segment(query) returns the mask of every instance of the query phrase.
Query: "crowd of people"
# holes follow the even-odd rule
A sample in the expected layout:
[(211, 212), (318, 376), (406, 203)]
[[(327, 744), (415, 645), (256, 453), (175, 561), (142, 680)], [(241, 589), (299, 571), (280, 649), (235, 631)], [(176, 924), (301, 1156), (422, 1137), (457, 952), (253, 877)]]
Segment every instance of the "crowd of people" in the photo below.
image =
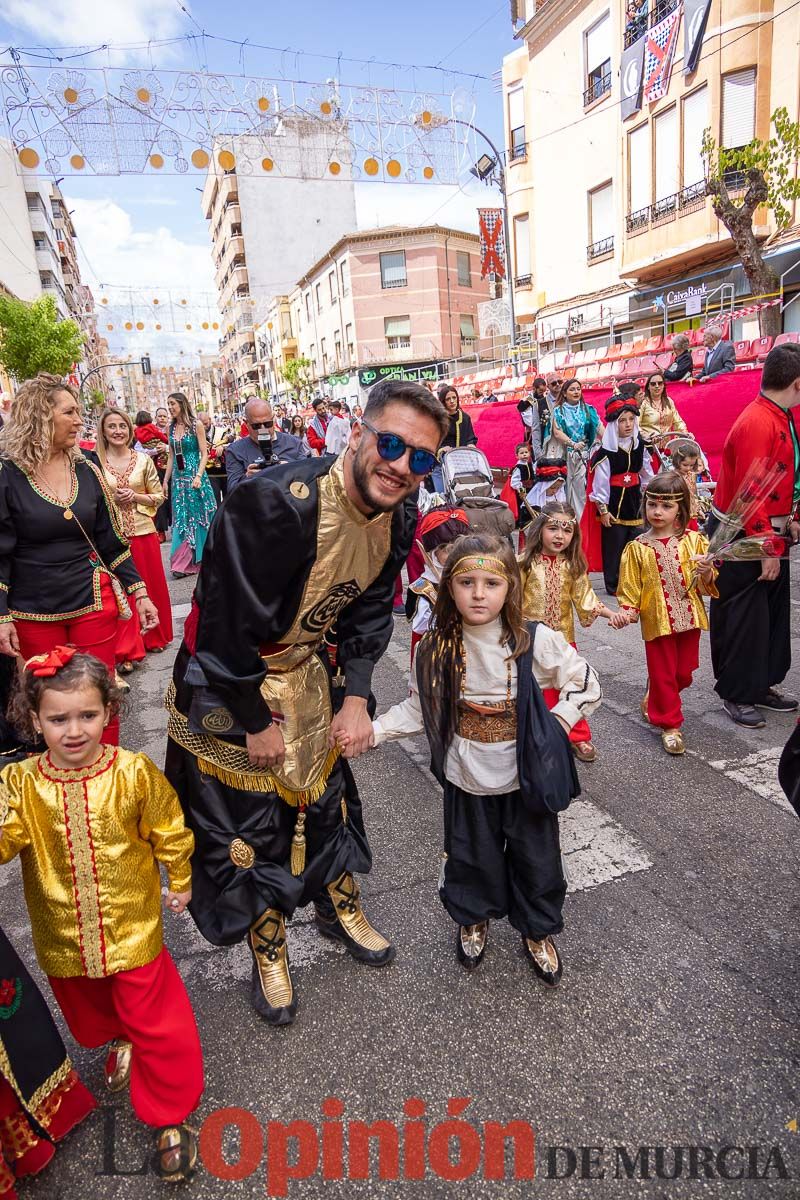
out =
[[(776, 690), (790, 668), (788, 546), (800, 536), (800, 445), (789, 410), (800, 404), (800, 346), (771, 350), (755, 398), (729, 431), (712, 505), (700, 505), (706, 464), (668, 395), (666, 371), (618, 388), (600, 418), (576, 381), (538, 382), (522, 411), (523, 435), (509, 487), (524, 515), (520, 539), (479, 531), (467, 501), (459, 505), (442, 459), (478, 440), (456, 390), (389, 379), (374, 386), (362, 413), (317, 399), (309, 423), (256, 397), (247, 402), (239, 438), (197, 415), (184, 394), (170, 395), (167, 412), (103, 410), (92, 445), (80, 450), (84, 416), (73, 388), (42, 374), (16, 392), (0, 458), (0, 635), (4, 769), (0, 775), (0, 864), (20, 856), (36, 954), (75, 1041), (86, 1047), (107, 1046), (106, 1083), (113, 1092), (128, 1087), (134, 1112), (155, 1131), (157, 1174), (175, 1182), (193, 1174), (199, 1150), (189, 1118), (203, 1091), (202, 1049), (188, 993), (163, 942), (159, 869), (167, 872), (166, 911), (188, 911), (213, 946), (247, 943), (252, 959), (251, 1004), (267, 1025), (292, 1024), (299, 1001), (289, 962), (287, 920), (310, 903), (318, 935), (336, 941), (358, 963), (378, 970), (393, 962), (396, 947), (366, 917), (357, 876), (369, 872), (373, 858), (352, 760), (391, 740), (424, 734), (443, 795), (444, 839), (438, 895), (453, 922), (457, 962), (471, 973), (484, 961), (491, 921), (508, 919), (538, 982), (555, 989), (565, 968), (558, 943), (565, 893), (558, 817), (580, 790), (576, 765), (597, 757), (588, 721), (602, 700), (599, 675), (576, 646), (576, 628), (603, 618), (612, 630), (640, 624), (648, 679), (640, 710), (670, 756), (684, 754), (682, 694), (691, 684), (708, 620), (717, 690), (731, 719), (749, 728), (764, 724), (763, 711), (793, 712), (798, 703)], [(0, 930), (0, 1198), (11, 1200), (17, 1179), (42, 1169), (56, 1145), (95, 1105), (76, 1074), (36, 986)], [(168, 741), (163, 773), (144, 754), (119, 747), (119, 694), (114, 671), (166, 647), (173, 633), (158, 518), (169, 490), (172, 571), (197, 577), (165, 703)], [(413, 657), (407, 699), (374, 717), (371, 674), (394, 633), (393, 607), (406, 563)], [(783, 761), (782, 781), (791, 797), (798, 792), (800, 745), (796, 734)], [(589, 577), (590, 538), (599, 534), (606, 599), (600, 599)], [(724, 554), (718, 528), (751, 557)]]

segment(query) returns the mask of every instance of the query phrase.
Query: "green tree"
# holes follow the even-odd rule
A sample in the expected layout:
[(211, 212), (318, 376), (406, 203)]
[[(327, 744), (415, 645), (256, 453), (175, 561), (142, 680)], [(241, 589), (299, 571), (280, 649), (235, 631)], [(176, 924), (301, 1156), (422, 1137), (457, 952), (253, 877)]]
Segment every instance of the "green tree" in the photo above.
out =
[[(708, 129), (704, 134), (703, 153), (707, 163), (706, 193), (712, 197), (712, 210), (730, 234), (755, 297), (773, 294), (779, 290), (779, 279), (765, 260), (753, 220), (756, 210), (763, 207), (773, 214), (778, 230), (786, 228), (792, 221), (792, 203), (800, 197), (800, 180), (796, 174), (800, 153), (800, 124), (790, 119), (787, 108), (779, 108), (771, 115), (774, 137), (764, 140), (755, 138), (747, 146), (731, 150), (718, 145)], [(778, 306), (771, 306), (759, 312), (761, 336), (774, 336), (780, 332), (781, 316)]]
[(73, 320), (59, 320), (54, 299), (50, 296), (42, 296), (30, 303), (6, 296), (0, 296), (0, 361), (18, 383), (33, 377), (40, 371), (61, 375), (68, 373), (81, 358), (84, 336)]
[(312, 361), (306, 357), (302, 356), (287, 361), (280, 371), (281, 376), (290, 386), (294, 398), (301, 402), (311, 390), (312, 374)]

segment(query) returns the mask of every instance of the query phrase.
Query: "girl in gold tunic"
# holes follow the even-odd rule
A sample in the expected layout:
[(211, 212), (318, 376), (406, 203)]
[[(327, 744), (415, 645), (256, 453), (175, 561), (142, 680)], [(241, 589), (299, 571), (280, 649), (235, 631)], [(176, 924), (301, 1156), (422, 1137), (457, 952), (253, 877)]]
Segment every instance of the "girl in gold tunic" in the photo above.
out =
[(661, 730), (662, 745), (669, 755), (684, 754), (683, 719), (680, 693), (691, 684), (693, 673), (698, 668), (700, 632), (709, 628), (703, 595), (717, 597), (715, 568), (703, 558), (708, 550), (708, 538), (687, 528), (691, 518), (690, 491), (684, 478), (676, 472), (661, 473), (647, 484), (644, 496), (647, 531), (626, 546), (622, 557), (617, 598), (629, 624), (640, 620), (648, 667), (648, 685), (641, 706), (644, 719)]
[(33, 726), (49, 747), (44, 754), (8, 766), (0, 776), (0, 864), (19, 854), (36, 955), (75, 1039), (86, 1047), (111, 1043), (105, 1077), (110, 1090), (120, 1090), (129, 1082), (132, 1105), (139, 1118), (156, 1129), (156, 1171), (165, 1178), (185, 1178), (198, 1156), (194, 1133), (183, 1123), (199, 1102), (203, 1087), (202, 1055), (190, 1001), (174, 963), (163, 945), (159, 864), (166, 868), (170, 884), (165, 903), (174, 914), (182, 912), (191, 898), (190, 858), (194, 842), (173, 789), (147, 756), (100, 743), (103, 730), (119, 702), (105, 665), (93, 657), (62, 646), (27, 661), (14, 713), (15, 725)]
[[(530, 527), (525, 553), (520, 561), (524, 593), (523, 602), (526, 619), (543, 621), (550, 628), (560, 631), (571, 645), (575, 647), (574, 613), (584, 627), (590, 626), (598, 616), (603, 616), (613, 628), (619, 628), (627, 623), (625, 618), (602, 603), (592, 588), (587, 571), (587, 561), (582, 548), (580, 528), (574, 510), (566, 503), (554, 501), (544, 505), (538, 518)], [(588, 724), (583, 718), (569, 732), (575, 756), (582, 762), (595, 761), (596, 753)], [(558, 701), (558, 694), (547, 688), (543, 694), (551, 710)]]

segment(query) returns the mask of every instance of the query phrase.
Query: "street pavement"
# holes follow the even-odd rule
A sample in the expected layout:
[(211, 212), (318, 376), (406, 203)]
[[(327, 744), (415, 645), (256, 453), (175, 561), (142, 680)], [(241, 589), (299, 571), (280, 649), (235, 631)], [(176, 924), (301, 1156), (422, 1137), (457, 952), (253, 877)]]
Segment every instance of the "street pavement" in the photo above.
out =
[[(274, 1031), (248, 1007), (250, 963), (246, 948), (214, 949), (198, 934), (189, 916), (166, 917), (167, 941), (192, 996), (205, 1052), (207, 1086), (195, 1125), (206, 1123), (208, 1158), (221, 1174), (212, 1112), (225, 1108), (248, 1110), (240, 1137), (230, 1126), (221, 1143), (229, 1164), (244, 1158), (240, 1179), (202, 1171), (191, 1188), (198, 1199), (279, 1194), (302, 1197), (566, 1197), (799, 1197), (800, 1191), (798, 1068), (798, 820), (779, 791), (775, 766), (795, 719), (770, 713), (763, 731), (743, 731), (728, 721), (713, 690), (707, 635), (702, 640), (702, 666), (685, 701), (687, 755), (670, 759), (638, 715), (646, 664), (638, 626), (614, 632), (601, 621), (579, 635), (579, 647), (601, 674), (605, 702), (591, 722), (599, 761), (579, 768), (584, 792), (562, 819), (562, 839), (570, 887), (560, 939), (566, 969), (558, 991), (543, 989), (522, 955), (519, 936), (504, 922), (493, 923), (485, 961), (468, 977), (454, 957), (454, 927), (436, 895), (442, 839), (440, 792), (427, 771), (424, 740), (388, 745), (356, 763), (374, 855), (373, 873), (362, 882), (368, 915), (398, 946), (397, 960), (385, 971), (361, 966), (316, 933), (308, 911), (299, 911), (289, 927), (290, 955), (301, 1006), (294, 1027)], [(145, 1160), (150, 1135), (132, 1116), (126, 1096), (103, 1096), (101, 1054), (76, 1047), (67, 1034), (70, 1053), (103, 1108), (68, 1139), (42, 1177), (21, 1187), (22, 1196), (70, 1200), (136, 1200), (162, 1193)], [(336, 1125), (320, 1106), (337, 1097), (342, 1123), (388, 1121), (400, 1131), (400, 1178), (381, 1178), (374, 1146), (367, 1179), (337, 1178)], [(165, 745), (163, 698), (173, 655), (165, 652), (133, 675), (122, 740), (162, 764)], [(474, 1156), (492, 1140), (486, 1123), (524, 1122), (535, 1131), (535, 1181), (523, 1157), (496, 1170)], [(404, 618), (396, 617), (393, 641), (374, 678), (381, 710), (405, 696), (410, 634)], [(318, 1168), (312, 1143), (294, 1170), (309, 1177), (283, 1184), (280, 1148), (281, 1126), (272, 1126), (263, 1158), (260, 1133), (267, 1123), (310, 1122), (303, 1136), (327, 1148)], [(17, 864), (0, 873), (2, 923), (30, 965), (33, 959)], [(448, 1101), (462, 1099), (450, 1119), (473, 1126), (450, 1146), (465, 1179), (447, 1161)], [(191, 582), (171, 583), (178, 631), (188, 610)], [(794, 567), (794, 660), (800, 667), (800, 569)], [(428, 1157), (413, 1176), (421, 1113), (428, 1130)], [(785, 686), (800, 696), (797, 666)]]

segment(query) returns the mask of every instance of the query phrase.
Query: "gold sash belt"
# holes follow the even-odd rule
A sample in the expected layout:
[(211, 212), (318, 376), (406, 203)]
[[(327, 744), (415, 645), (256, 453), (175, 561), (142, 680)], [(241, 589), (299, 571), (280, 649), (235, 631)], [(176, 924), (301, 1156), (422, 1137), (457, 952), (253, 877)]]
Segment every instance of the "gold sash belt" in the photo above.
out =
[(517, 732), (516, 701), (503, 702), (497, 705), (478, 705), (462, 700), (459, 704), (458, 735), (467, 740), (482, 743), (491, 743), (516, 741)]

